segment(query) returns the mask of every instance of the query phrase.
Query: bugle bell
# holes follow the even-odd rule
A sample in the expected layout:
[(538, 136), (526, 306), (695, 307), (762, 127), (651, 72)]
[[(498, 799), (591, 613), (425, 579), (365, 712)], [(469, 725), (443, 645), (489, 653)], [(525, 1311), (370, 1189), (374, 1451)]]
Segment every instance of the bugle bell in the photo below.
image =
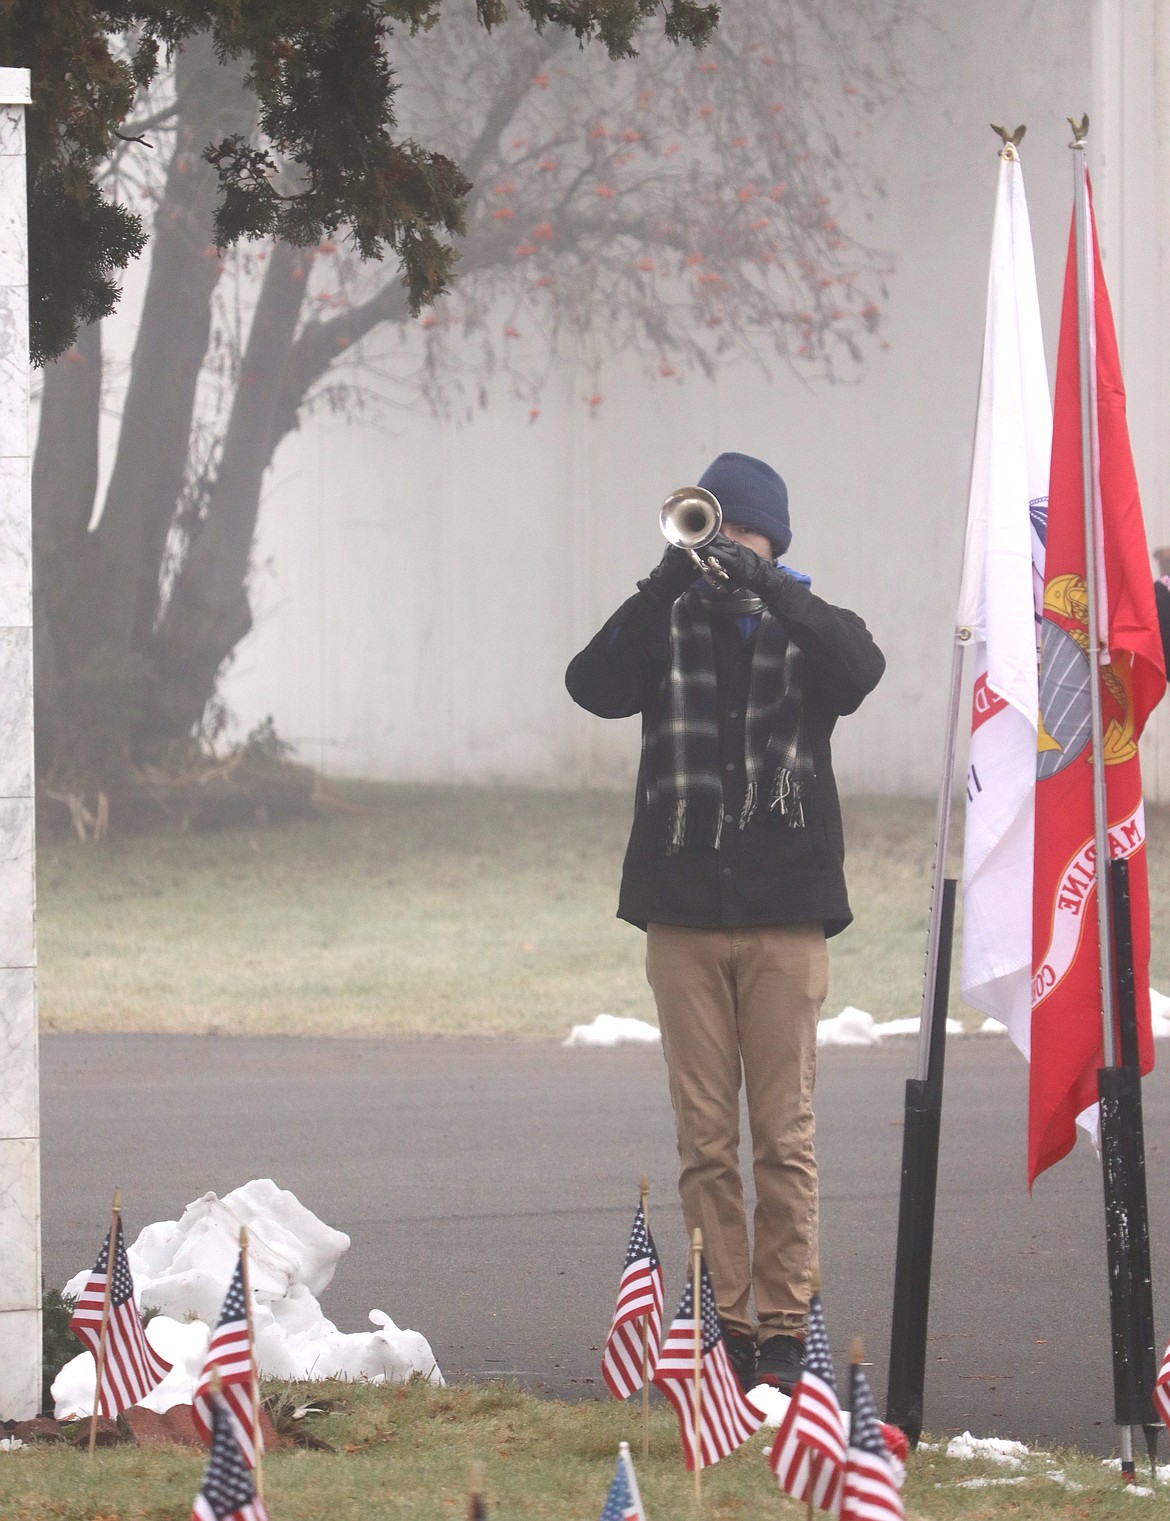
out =
[(685, 487), (671, 493), (660, 508), (659, 523), (664, 537), (672, 544), (685, 550), (710, 584), (720, 589), (727, 588), (730, 577), (712, 556), (704, 560), (698, 552), (719, 534), (722, 523), (722, 510), (718, 499), (710, 492), (700, 487)]

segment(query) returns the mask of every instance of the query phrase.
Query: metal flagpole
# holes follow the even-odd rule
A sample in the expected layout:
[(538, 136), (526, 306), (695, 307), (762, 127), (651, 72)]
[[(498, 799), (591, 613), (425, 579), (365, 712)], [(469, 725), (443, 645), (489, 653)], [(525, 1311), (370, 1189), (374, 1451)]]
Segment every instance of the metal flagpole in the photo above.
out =
[(1097, 1073), (1109, 1281), (1114, 1399), (1123, 1477), (1135, 1482), (1133, 1428), (1151, 1419), (1149, 1390), (1143, 1389), (1143, 1327), (1152, 1317), (1148, 1278), (1143, 1285), (1140, 1238), (1144, 1224), (1148, 1263), (1148, 1221), (1144, 1209), (1144, 1187), (1138, 1188), (1138, 1174), (1144, 1185), (1144, 1156), (1140, 1151), (1141, 1117), (1140, 1072), (1137, 1063), (1119, 1062), (1116, 1029), (1115, 954), (1100, 671), (1109, 659), (1107, 638), (1102, 638), (1098, 600), (1098, 474), (1095, 378), (1095, 270), (1089, 217), (1085, 146), (1089, 121), (1086, 114), (1079, 124), (1070, 120), (1073, 131), (1075, 269), (1077, 287), (1078, 353), (1092, 760), (1095, 865), (1104, 1064)]
[(922, 1428), (926, 1336), (932, 1257), (942, 1094), (942, 1068), (957, 883), (946, 874), (964, 659), (973, 634), (969, 627), (959, 626), (953, 640), (942, 772), (936, 817), (935, 844), (919, 1031), (917, 1077), (906, 1080), (902, 1163), (886, 1420), (904, 1430), (914, 1446)]
[(1074, 134), (1074, 216), (1078, 325), (1078, 355), (1088, 624), (1094, 828), (1097, 888), (1097, 918), (1100, 948), (1100, 977), (1105, 1067), (1116, 1066), (1114, 982), (1108, 872), (1104, 868), (1109, 859), (1106, 790), (1103, 749), (1103, 724), (1099, 670), (1109, 654), (1102, 646), (1099, 623), (1098, 590), (1096, 488), (1092, 369), (1095, 355), (1091, 340), (1090, 290), (1091, 262), (1087, 208), (1085, 146), (1089, 119), (1085, 116), (1079, 126), (1072, 123)]
[(917, 1078), (906, 1079), (900, 1200), (898, 1220), (886, 1419), (903, 1430), (914, 1447), (922, 1430), (926, 1348), (941, 1123), (942, 1077), (957, 882), (946, 875), (964, 657), (973, 632), (965, 626), (956, 629), (953, 645), (943, 765), (936, 818), (935, 847), (919, 1032)]
[(927, 1081), (930, 1071), (933, 1040), (932, 1017), (936, 994), (942, 938), (941, 889), (945, 881), (947, 855), (949, 848), (950, 824), (964, 656), (972, 637), (972, 630), (966, 626), (957, 628), (953, 644), (943, 769), (937, 810), (931, 899), (921, 1007), (918, 1049), (918, 1080)]

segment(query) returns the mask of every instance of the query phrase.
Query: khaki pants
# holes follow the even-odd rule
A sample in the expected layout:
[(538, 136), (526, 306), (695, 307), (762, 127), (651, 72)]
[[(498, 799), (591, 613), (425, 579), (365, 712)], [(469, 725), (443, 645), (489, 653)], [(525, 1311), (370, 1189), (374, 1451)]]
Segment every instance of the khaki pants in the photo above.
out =
[[(816, 1061), (816, 1025), (827, 990), (828, 956), (821, 924), (729, 930), (704, 930), (650, 923), (647, 932), (647, 976), (655, 996), (676, 1123), (680, 1168), (679, 1188), (688, 1232), (699, 1226), (721, 1317), (731, 1329), (752, 1333), (748, 1294), (754, 1289), (760, 1336), (805, 1333), (810, 1271), (817, 1261), (817, 1188), (812, 1101)], [(745, 1080), (756, 1193), (753, 1256), (749, 1247), (739, 1156), (739, 1093), (741, 1069)]]

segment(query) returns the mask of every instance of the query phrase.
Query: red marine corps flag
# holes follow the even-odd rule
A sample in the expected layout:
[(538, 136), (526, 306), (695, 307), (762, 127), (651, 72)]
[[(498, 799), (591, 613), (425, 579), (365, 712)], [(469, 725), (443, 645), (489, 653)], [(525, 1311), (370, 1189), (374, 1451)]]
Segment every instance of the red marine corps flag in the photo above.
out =
[(1091, 247), (1088, 288), (1089, 384), (1096, 551), (1096, 604), (1102, 654), (1095, 672), (1089, 649), (1074, 226), (1067, 267), (1057, 368), (1041, 635), (1033, 915), (1033, 962), (1028, 1183), (1073, 1149), (1076, 1117), (1097, 1101), (1097, 1069), (1104, 1065), (1089, 682), (1100, 680), (1109, 853), (1129, 858), (1139, 1056), (1143, 1074), (1153, 1067), (1149, 998), (1149, 907), (1138, 739), (1166, 685), (1143, 520), (1128, 436), (1119, 354), (1089, 202), (1088, 228)]

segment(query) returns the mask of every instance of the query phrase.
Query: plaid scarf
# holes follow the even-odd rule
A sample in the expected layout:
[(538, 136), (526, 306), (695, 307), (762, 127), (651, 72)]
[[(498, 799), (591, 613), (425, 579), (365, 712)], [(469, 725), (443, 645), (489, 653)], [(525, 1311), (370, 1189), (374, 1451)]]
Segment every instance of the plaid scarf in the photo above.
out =
[[(643, 762), (647, 803), (666, 812), (667, 853), (675, 854), (688, 843), (707, 842), (719, 848), (724, 812), (720, 764), (716, 668), (710, 616), (698, 594), (686, 593), (673, 604), (670, 631), (671, 662), (655, 714), (650, 715), (643, 734)], [(766, 800), (766, 812), (778, 812), (789, 828), (804, 828), (803, 794), (812, 777), (812, 759), (802, 744), (803, 656), (780, 622), (763, 610), (752, 658), (745, 723), (746, 793), (737, 826), (742, 830), (757, 816), (761, 800)]]

